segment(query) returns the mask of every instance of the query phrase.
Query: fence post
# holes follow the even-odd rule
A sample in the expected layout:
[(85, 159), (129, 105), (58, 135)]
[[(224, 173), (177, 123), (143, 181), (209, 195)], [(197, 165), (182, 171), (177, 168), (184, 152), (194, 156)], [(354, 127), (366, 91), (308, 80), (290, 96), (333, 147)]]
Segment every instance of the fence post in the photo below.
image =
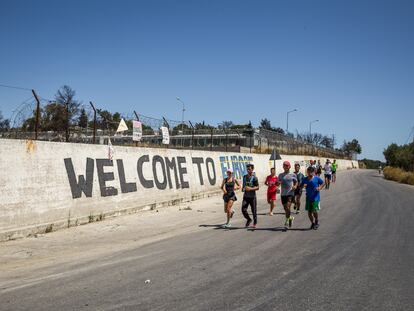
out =
[(214, 150), (213, 149), (213, 133), (214, 129), (212, 127), (211, 129), (211, 140), (210, 151)]
[(96, 142), (96, 110), (92, 102), (91, 101), (89, 102), (94, 112), (93, 130), (93, 144), (97, 143)]
[(40, 107), (40, 102), (36, 93), (34, 89), (32, 89), (32, 92), (34, 96), (37, 103), (36, 109), (35, 124), (35, 140), (39, 139), (38, 138), (38, 127), (39, 123)]
[(194, 149), (194, 131), (195, 131), (194, 127), (191, 122), (190, 120), (188, 121), (192, 129), (191, 145), (191, 149)]
[(226, 129), (224, 129), (226, 137), (225, 144), (225, 150), (227, 153), (228, 149), (228, 134)]
[(65, 103), (66, 109), (66, 142), (69, 142), (69, 103)]
[[(135, 110), (133, 111), (136, 117), (137, 121), (140, 121), (139, 117), (136, 111)], [(138, 141), (136, 141), (136, 147), (138, 147)], [(142, 136), (143, 134), (143, 129), (142, 131)], [(142, 127), (141, 128), (142, 130)]]

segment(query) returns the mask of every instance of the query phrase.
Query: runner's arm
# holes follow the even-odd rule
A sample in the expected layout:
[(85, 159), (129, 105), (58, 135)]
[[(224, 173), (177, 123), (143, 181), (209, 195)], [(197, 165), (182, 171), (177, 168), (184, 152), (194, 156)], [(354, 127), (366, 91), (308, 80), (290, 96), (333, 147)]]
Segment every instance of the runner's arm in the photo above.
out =
[(224, 178), (221, 185), (221, 187), (220, 187), (224, 194), (225, 192), (226, 194), (225, 186), (224, 188), (225, 180)]
[(321, 186), (317, 187), (318, 192), (319, 191), (321, 190), (325, 187), (325, 183), (321, 178), (319, 184)]
[(241, 187), (237, 179), (234, 179), (235, 183), (237, 186), (236, 188), (235, 186), (235, 190), (237, 190), (241, 188)]

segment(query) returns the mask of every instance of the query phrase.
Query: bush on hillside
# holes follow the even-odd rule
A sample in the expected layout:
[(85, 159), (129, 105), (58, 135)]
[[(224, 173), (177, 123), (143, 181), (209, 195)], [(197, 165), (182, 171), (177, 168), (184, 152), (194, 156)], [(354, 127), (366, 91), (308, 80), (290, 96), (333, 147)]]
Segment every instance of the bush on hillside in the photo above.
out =
[(396, 181), (402, 183), (413, 185), (414, 185), (414, 173), (411, 172), (407, 172), (399, 168), (396, 168), (388, 166), (386, 167), (385, 167), (383, 172), (386, 179)]

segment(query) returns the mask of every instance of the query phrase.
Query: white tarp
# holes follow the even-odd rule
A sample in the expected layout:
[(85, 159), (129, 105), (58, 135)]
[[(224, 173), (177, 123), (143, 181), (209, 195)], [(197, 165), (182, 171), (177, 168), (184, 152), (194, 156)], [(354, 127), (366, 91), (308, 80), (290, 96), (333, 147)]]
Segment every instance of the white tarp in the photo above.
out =
[(141, 141), (142, 137), (142, 123), (139, 121), (137, 121), (133, 120), (133, 141)]
[(122, 118), (119, 124), (118, 128), (116, 132), (120, 132), (127, 131), (128, 129), (128, 128), (123, 118)]
[(166, 127), (160, 127), (160, 128), (162, 135), (162, 144), (166, 144), (168, 145), (170, 141), (169, 134), (169, 129)]

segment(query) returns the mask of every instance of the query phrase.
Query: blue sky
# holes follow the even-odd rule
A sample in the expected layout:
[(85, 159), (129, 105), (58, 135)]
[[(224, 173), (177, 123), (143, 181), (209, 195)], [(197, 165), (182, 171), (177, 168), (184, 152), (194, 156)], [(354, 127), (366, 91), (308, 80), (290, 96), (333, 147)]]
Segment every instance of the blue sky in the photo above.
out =
[[(43, 98), (52, 98), (59, 87), (66, 84), (77, 90), (77, 98), (85, 103), (93, 100), (99, 108), (131, 114), (133, 110), (148, 116), (181, 120), (181, 105), (174, 99), (178, 96), (187, 104), (185, 118), (197, 122), (202, 120), (215, 125), (224, 120), (231, 120), (235, 123), (247, 123), (250, 119), (255, 126), (266, 116), (274, 126), (286, 127), (286, 111), (297, 108), (298, 112), (290, 114), (289, 129), (301, 132), (308, 131), (310, 120), (319, 119), (312, 129), (325, 134), (335, 134), (339, 143), (356, 138), (360, 141), (363, 151), (361, 157), (383, 159), (382, 150), (391, 143), (405, 144), (414, 122), (414, 1), (325, 0), (301, 1), (160, 1), (10, 1), (0, 0), (0, 83), (36, 89)], [(0, 110), (6, 118), (11, 117), (12, 111), (30, 96), (30, 92), (0, 87)]]

